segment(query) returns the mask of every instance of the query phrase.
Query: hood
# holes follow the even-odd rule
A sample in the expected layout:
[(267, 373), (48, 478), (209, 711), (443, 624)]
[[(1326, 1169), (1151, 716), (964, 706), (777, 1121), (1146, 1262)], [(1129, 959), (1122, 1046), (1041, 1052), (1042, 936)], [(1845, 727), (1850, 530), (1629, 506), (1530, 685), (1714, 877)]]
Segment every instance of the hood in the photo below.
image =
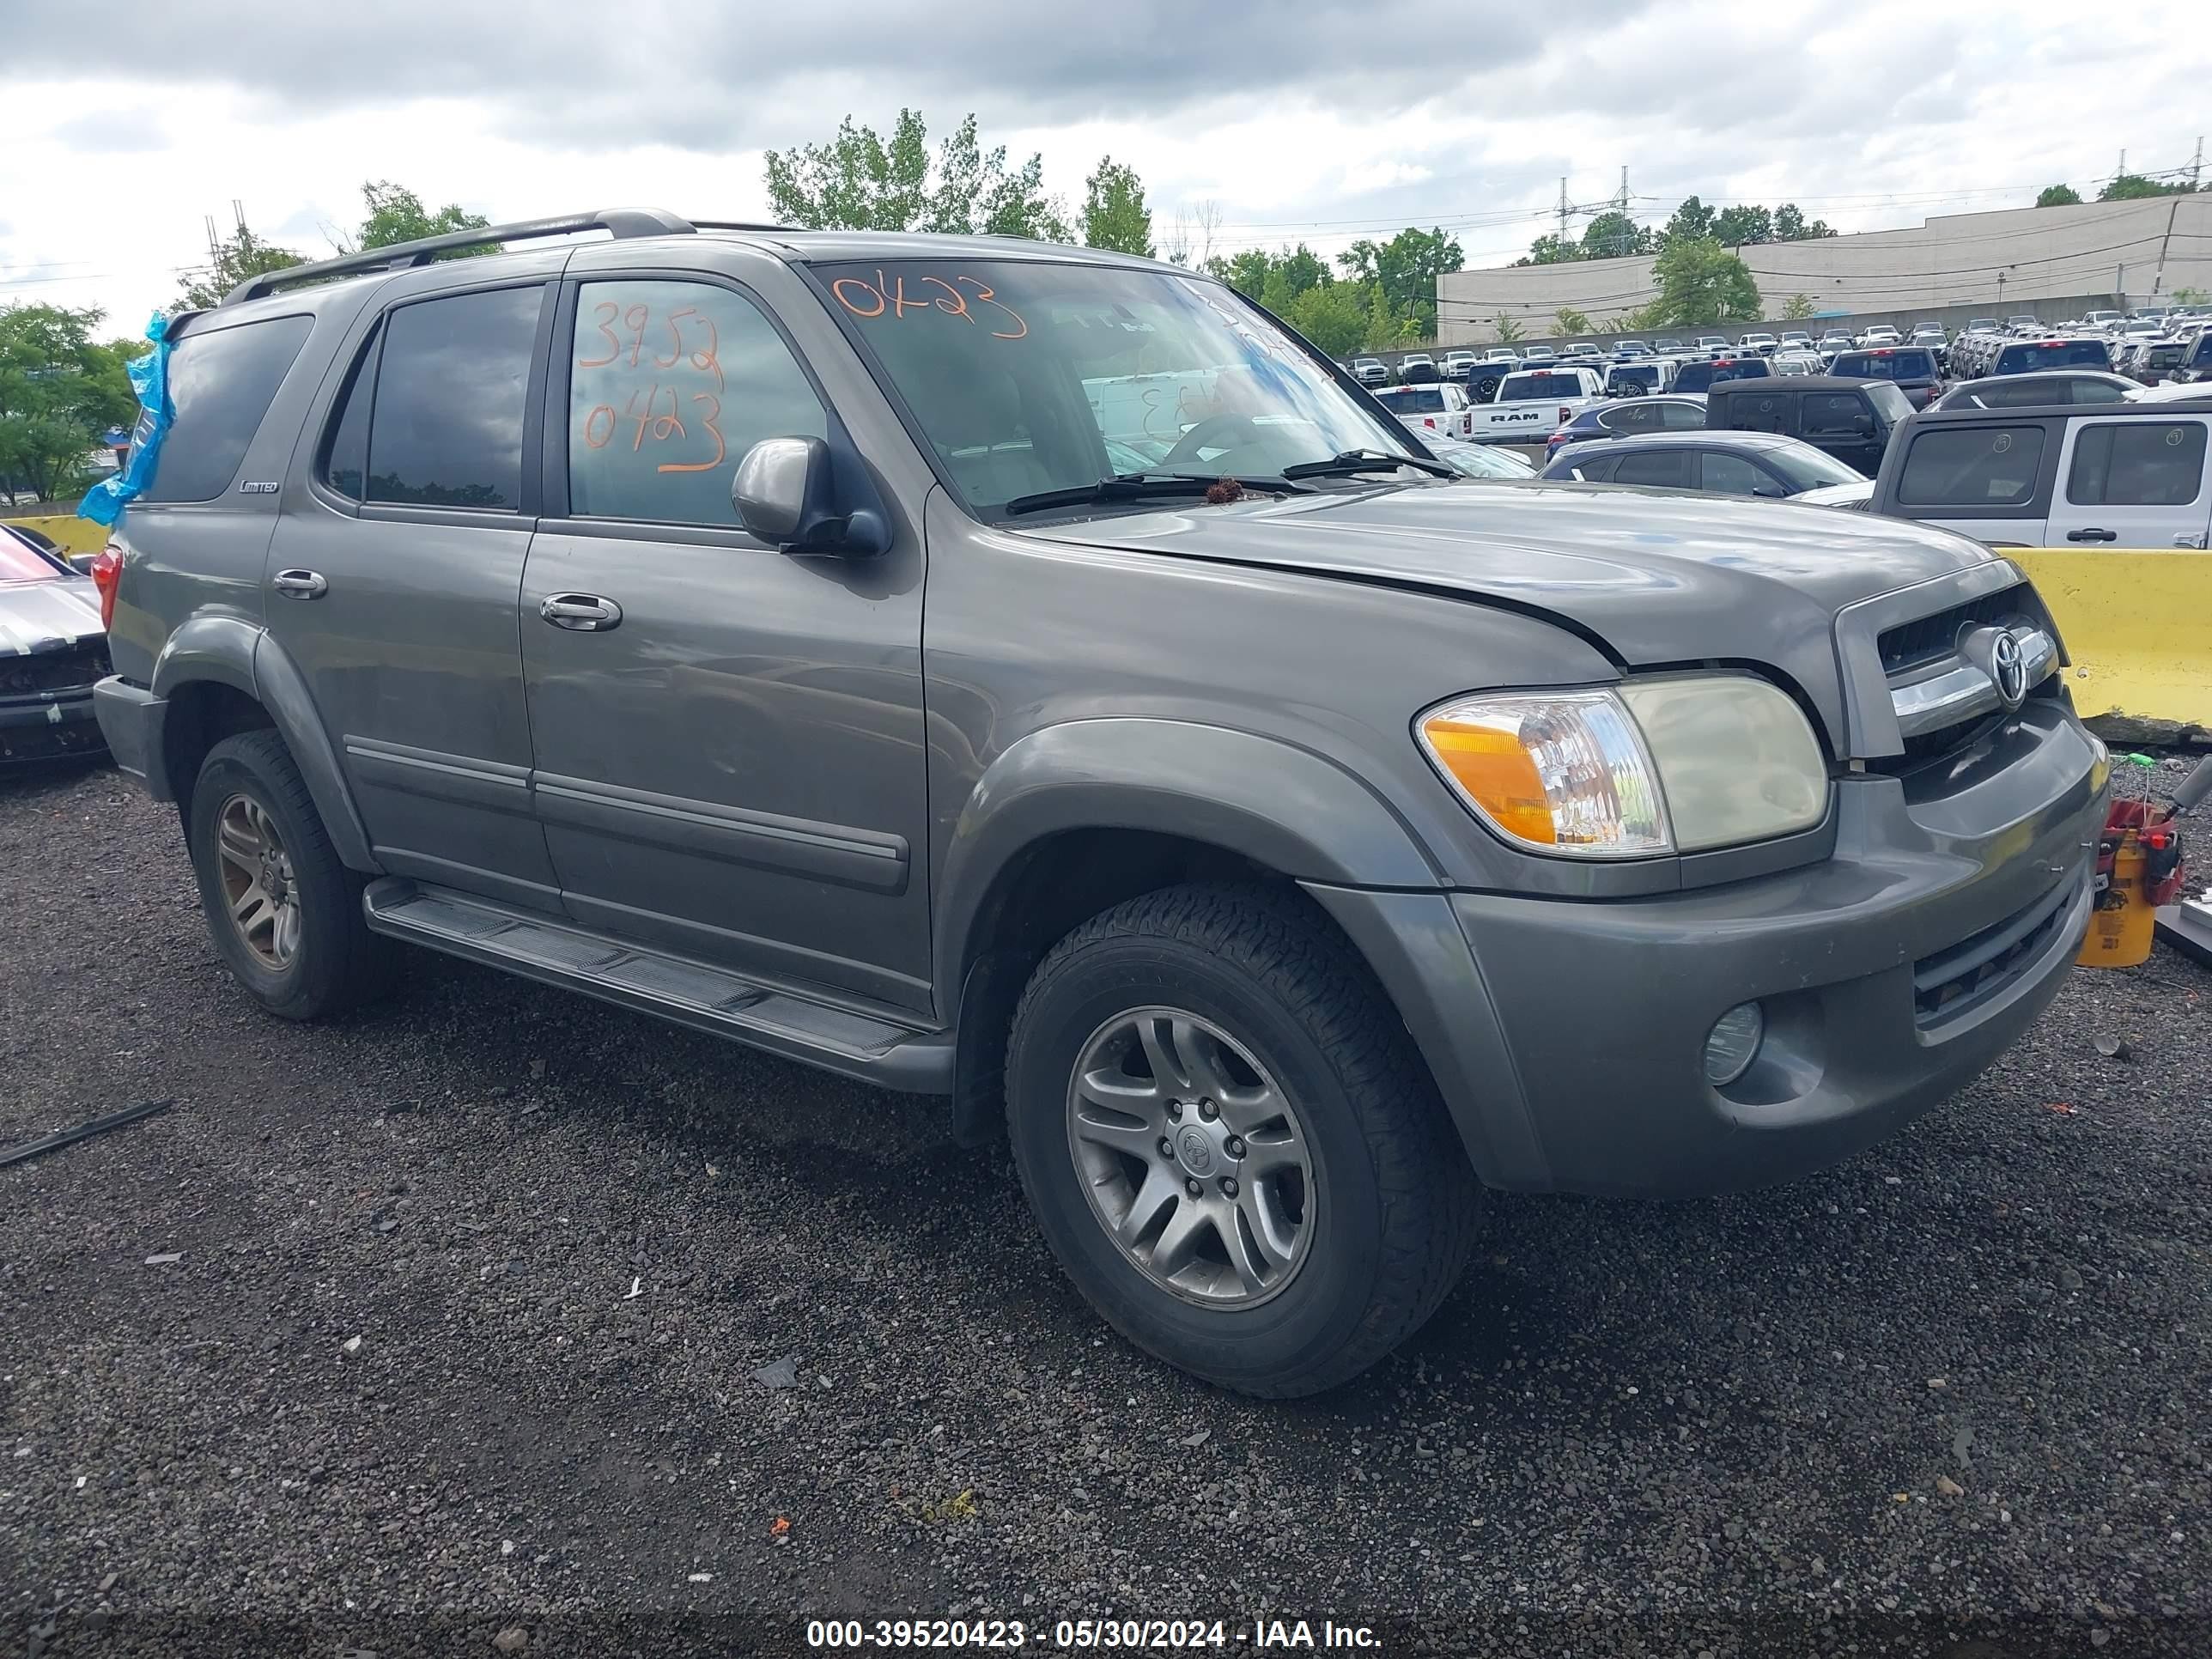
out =
[(104, 637), (96, 590), (89, 580), (58, 577), (49, 580), (0, 583), (0, 657), (66, 647), (83, 640)]
[(1950, 532), (1867, 514), (1808, 511), (1798, 504), (1571, 483), (1468, 480), (1295, 495), (1279, 500), (1102, 518), (1024, 531), (1044, 538), (1437, 589), (1551, 618), (1595, 641), (1627, 668), (1720, 659), (1763, 663), (1796, 681), (1838, 732), (1843, 730), (1834, 617), (1846, 605), (1992, 561), (1987, 547)]

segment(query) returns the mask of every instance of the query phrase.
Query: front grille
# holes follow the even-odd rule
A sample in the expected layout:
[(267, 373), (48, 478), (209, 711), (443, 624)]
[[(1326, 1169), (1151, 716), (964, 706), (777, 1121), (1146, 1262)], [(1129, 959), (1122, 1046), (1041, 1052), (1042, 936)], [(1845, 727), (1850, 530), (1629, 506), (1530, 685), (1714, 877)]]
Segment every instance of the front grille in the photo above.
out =
[(2021, 910), (1954, 945), (1915, 962), (1913, 980), (1916, 1023), (1923, 1030), (1946, 1024), (2002, 993), (2048, 947), (2063, 925), (2084, 877), (2063, 881)]
[(68, 649), (0, 656), (0, 699), (37, 696), (89, 689), (94, 683), (111, 672), (106, 650), (99, 644), (81, 644)]
[(2019, 621), (2023, 611), (2022, 597), (2017, 586), (1985, 594), (1964, 605), (1891, 628), (1879, 635), (1878, 646), (1884, 673), (1890, 676), (1952, 653), (1962, 631), (1969, 626)]

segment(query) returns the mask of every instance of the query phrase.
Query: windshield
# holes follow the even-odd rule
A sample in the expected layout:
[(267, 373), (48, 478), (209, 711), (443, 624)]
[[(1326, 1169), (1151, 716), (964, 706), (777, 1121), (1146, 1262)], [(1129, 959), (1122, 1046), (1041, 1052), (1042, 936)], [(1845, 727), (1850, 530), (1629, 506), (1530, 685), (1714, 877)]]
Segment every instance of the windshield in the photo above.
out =
[(2081, 340), (2007, 345), (2000, 353), (1995, 368), (1999, 374), (2065, 367), (2086, 366), (2099, 368), (2109, 368), (2109, 354), (2100, 342)]
[(1395, 415), (1443, 412), (1446, 406), (1442, 389), (1436, 387), (1401, 387), (1382, 390), (1376, 393), (1376, 400)]
[(1784, 477), (1794, 493), (1832, 484), (1863, 482), (1866, 475), (1809, 444), (1790, 443), (1763, 453), (1762, 459)]
[(951, 483), (973, 512), (995, 516), (1017, 497), (1080, 488), (1139, 466), (1209, 477), (1276, 476), (1286, 466), (1363, 450), (1410, 455), (1410, 438), (1339, 385), (1326, 365), (1230, 290), (1211, 281), (1137, 270), (1032, 261), (933, 259), (814, 266), (838, 319), (873, 356)]
[(61, 579), (63, 572), (33, 547), (11, 533), (0, 530), (0, 582), (25, 582)]
[(1555, 374), (1546, 373), (1507, 376), (1502, 383), (1497, 401), (1503, 402), (1577, 397), (1581, 395), (1580, 376), (1571, 371)]
[(1836, 358), (1830, 372), (1838, 377), (1894, 380), (1934, 379), (1936, 374), (1932, 356), (1923, 349), (1905, 349), (1879, 353), (1865, 351), (1841, 353)]

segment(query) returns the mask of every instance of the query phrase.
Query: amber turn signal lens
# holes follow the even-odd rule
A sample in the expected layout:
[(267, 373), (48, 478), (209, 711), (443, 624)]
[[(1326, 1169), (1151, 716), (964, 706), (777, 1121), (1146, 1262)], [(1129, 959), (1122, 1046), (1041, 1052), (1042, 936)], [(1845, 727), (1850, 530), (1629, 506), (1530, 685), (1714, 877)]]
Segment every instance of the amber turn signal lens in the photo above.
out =
[(1557, 837), (1551, 805), (1534, 762), (1519, 738), (1517, 717), (1510, 721), (1470, 712), (1443, 711), (1425, 720), (1421, 729), (1430, 750), (1471, 800), (1503, 830), (1527, 842), (1555, 845)]

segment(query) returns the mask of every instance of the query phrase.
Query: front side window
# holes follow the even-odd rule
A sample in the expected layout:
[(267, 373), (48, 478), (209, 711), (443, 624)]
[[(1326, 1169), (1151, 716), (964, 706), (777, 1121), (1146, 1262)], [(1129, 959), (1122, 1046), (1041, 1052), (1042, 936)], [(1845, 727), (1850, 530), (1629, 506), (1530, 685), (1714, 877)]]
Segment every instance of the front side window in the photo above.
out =
[(1781, 487), (1759, 467), (1741, 456), (1714, 451), (1702, 453), (1702, 487), (1705, 491), (1742, 495), (1781, 495)]
[(2068, 481), (2067, 501), (2076, 505), (2181, 506), (2195, 501), (2201, 489), (2206, 451), (2206, 424), (2199, 421), (2085, 423), (2078, 433)]
[(173, 346), (167, 369), (167, 386), (173, 422), (161, 442), (145, 501), (174, 502), (210, 501), (227, 492), (277, 390), (312, 329), (312, 318), (295, 315), (199, 333), (188, 331)]
[(2045, 431), (2038, 424), (2016, 427), (1928, 430), (1914, 435), (1899, 483), (1899, 501), (1908, 506), (1977, 507), (2020, 506), (2032, 500), (2043, 453)]
[(567, 441), (571, 512), (577, 515), (683, 524), (736, 525), (730, 487), (734, 469), (754, 443), (775, 436), (828, 436), (827, 413), (790, 348), (755, 303), (737, 291), (702, 283), (638, 280), (586, 283), (581, 287), (570, 342)]
[(985, 258), (823, 264), (813, 268), (834, 316), (872, 357), (950, 483), (974, 513), (995, 517), (1023, 496), (1092, 487), (1115, 474), (1148, 470), (1199, 476), (1273, 477), (1299, 463), (1326, 462), (1350, 450), (1407, 456), (1413, 440), (1364, 399), (1356, 401), (1298, 342), (1219, 283), (1192, 276), (1116, 267)]
[(534, 339), (544, 295), (540, 286), (465, 293), (401, 306), (387, 317), (370, 422), (366, 500), (369, 501), (514, 511), (520, 502), (525, 412)]

